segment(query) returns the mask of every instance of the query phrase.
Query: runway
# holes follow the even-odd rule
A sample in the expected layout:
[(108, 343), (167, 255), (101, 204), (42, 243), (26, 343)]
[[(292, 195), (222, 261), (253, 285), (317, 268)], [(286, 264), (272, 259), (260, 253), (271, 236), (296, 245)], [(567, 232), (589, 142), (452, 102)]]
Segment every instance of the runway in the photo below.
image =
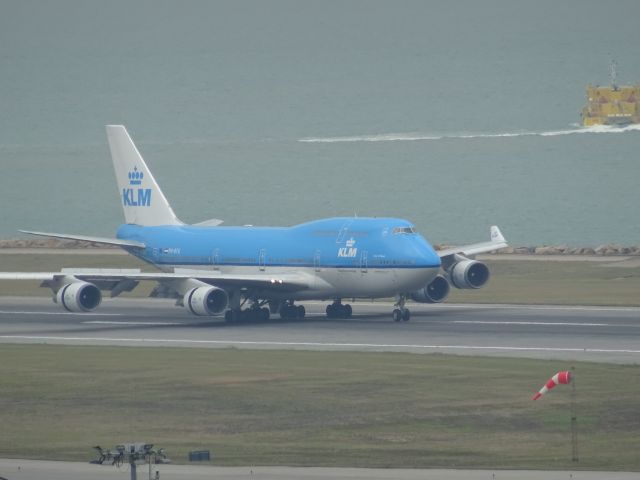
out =
[[(477, 480), (491, 479), (500, 480), (598, 480), (604, 478), (615, 480), (629, 480), (637, 478), (637, 472), (556, 471), (498, 470), (392, 469), (295, 467), (225, 467), (182, 465), (157, 465), (154, 469), (160, 472), (160, 479), (200, 480), (213, 478), (224, 480), (250, 479), (255, 480), (318, 480), (322, 479), (343, 480)], [(119, 468), (105, 465), (91, 465), (87, 463), (5, 459), (0, 459), (0, 478), (4, 477), (10, 480), (105, 480), (130, 479), (130, 474), (128, 465)], [(148, 478), (148, 470), (146, 466), (138, 466), (138, 478)]]
[[(185, 480), (218, 479), (231, 480), (242, 479), (265, 480), (307, 479), (312, 480), (326, 479), (339, 480), (425, 480), (499, 479), (518, 480), (562, 480), (567, 479), (596, 480), (604, 478), (615, 480), (629, 480), (637, 478), (637, 472), (558, 471), (498, 470), (392, 469), (296, 467), (226, 467), (179, 465), (158, 465), (153, 468), (162, 473), (160, 478)], [(0, 479), (3, 476), (9, 480), (89, 480), (130, 479), (129, 466), (119, 467), (92, 465), (87, 463), (5, 459), (0, 459)], [(148, 469), (141, 465), (138, 469), (138, 477), (148, 478)]]
[(410, 322), (395, 323), (390, 319), (391, 303), (353, 303), (354, 317), (349, 319), (327, 319), (324, 315), (325, 303), (304, 303), (309, 316), (301, 321), (283, 321), (276, 318), (268, 322), (227, 324), (218, 318), (191, 317), (184, 309), (174, 306), (172, 301), (151, 299), (106, 299), (97, 311), (86, 314), (67, 313), (48, 299), (1, 297), (0, 302), (0, 343), (28, 343), (223, 348), (377, 351), (518, 357), (630, 364), (640, 363), (640, 308), (485, 305), (431, 305), (411, 304), (412, 317)]

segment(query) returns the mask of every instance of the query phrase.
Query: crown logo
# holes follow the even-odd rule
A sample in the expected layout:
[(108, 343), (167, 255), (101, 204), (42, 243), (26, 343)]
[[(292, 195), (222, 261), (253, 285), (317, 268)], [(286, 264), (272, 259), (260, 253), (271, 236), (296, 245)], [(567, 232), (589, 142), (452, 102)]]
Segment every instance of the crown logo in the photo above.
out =
[(353, 247), (356, 241), (353, 237), (346, 241), (346, 246), (349, 247)]
[(136, 166), (134, 169), (128, 173), (128, 176), (130, 185), (140, 185), (142, 180), (144, 176), (143, 172), (139, 172)]

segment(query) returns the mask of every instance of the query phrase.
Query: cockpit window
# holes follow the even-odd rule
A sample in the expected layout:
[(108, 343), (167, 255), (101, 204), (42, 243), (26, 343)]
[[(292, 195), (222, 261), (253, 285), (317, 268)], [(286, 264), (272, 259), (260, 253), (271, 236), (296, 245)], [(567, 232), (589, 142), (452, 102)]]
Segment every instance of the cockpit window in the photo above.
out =
[(393, 228), (392, 233), (395, 235), (400, 234), (404, 234), (406, 235), (411, 234), (415, 234), (417, 233), (414, 227), (397, 227)]

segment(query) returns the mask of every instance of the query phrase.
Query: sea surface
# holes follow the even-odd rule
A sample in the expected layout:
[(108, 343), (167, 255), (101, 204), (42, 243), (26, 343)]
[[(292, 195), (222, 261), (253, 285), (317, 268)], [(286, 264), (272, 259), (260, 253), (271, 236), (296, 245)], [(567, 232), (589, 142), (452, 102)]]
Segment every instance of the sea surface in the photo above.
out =
[(104, 130), (106, 124), (125, 124), (180, 219), (190, 223), (221, 217), (229, 225), (290, 225), (326, 216), (395, 216), (409, 219), (433, 243), (461, 243), (488, 239), (489, 226), (496, 223), (514, 245), (564, 244), (584, 246), (608, 243), (640, 245), (640, 127), (579, 127), (587, 84), (609, 84), (609, 63), (616, 59), (619, 84), (640, 83), (640, 63), (638, 59), (640, 4), (637, 0), (604, 4), (599, 1), (319, 1), (126, 1), (58, 0), (54, 2), (0, 0), (0, 237), (16, 237), (18, 228), (110, 236), (123, 219)]

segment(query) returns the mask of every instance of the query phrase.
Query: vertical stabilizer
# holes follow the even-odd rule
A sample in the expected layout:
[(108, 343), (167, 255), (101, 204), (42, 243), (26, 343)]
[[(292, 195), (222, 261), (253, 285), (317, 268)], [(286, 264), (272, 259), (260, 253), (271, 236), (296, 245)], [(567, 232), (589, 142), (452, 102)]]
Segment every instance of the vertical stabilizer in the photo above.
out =
[(182, 225), (183, 223), (177, 218), (167, 200), (127, 132), (123, 125), (107, 125), (106, 130), (117, 182), (126, 223), (146, 226), (169, 225)]

